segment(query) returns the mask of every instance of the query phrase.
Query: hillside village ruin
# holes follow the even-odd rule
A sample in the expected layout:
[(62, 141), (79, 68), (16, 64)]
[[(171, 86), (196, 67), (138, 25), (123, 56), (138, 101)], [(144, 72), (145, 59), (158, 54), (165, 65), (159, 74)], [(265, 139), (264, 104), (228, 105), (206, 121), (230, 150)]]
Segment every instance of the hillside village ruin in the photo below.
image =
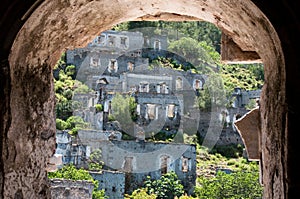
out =
[[(217, 138), (216, 145), (243, 144), (242, 140), (233, 125), (234, 121), (247, 112), (245, 105), (249, 103), (249, 99), (259, 99), (261, 90), (253, 91), (246, 91), (236, 88), (233, 93), (235, 100), (230, 108), (219, 109), (214, 113), (200, 112), (193, 101), (203, 87), (208, 77), (204, 74), (198, 74), (191, 71), (183, 71), (160, 67), (149, 67), (149, 60), (157, 56), (171, 57), (184, 65), (184, 59), (177, 55), (167, 51), (167, 36), (160, 35), (146, 36), (139, 32), (131, 32), (125, 31), (119, 32), (110, 30), (102, 33), (84, 48), (66, 51), (67, 64), (76, 65), (77, 78), (94, 91), (87, 94), (76, 94), (73, 99), (81, 104), (74, 111), (73, 115), (82, 117), (89, 127), (79, 130), (76, 137), (72, 136), (66, 131), (57, 131), (56, 163), (55, 167), (59, 168), (63, 165), (71, 163), (79, 167), (87, 167), (87, 162), (92, 152), (98, 149), (102, 150), (102, 158), (104, 165), (102, 173), (91, 172), (92, 176), (99, 181), (99, 188), (104, 189), (109, 198), (122, 198), (125, 193), (129, 193), (142, 186), (147, 176), (151, 176), (152, 179), (158, 179), (161, 175), (170, 171), (175, 171), (184, 186), (186, 193), (192, 193), (196, 182), (196, 145), (183, 144), (183, 134), (205, 136), (209, 127), (225, 122), (226, 124)], [(136, 120), (128, 123), (123, 123), (119, 121), (111, 121), (110, 117), (113, 111), (111, 103), (116, 94), (126, 95), (134, 98), (136, 103)], [(153, 134), (162, 133), (175, 136), (173, 142), (157, 142), (147, 141)], [(101, 104), (103, 108), (100, 112), (95, 108), (95, 104)], [(135, 139), (123, 139), (123, 134), (127, 134)], [(215, 115), (217, 124), (209, 123)], [(59, 187), (58, 181), (54, 181), (53, 187)], [(54, 189), (53, 194), (65, 189)]]

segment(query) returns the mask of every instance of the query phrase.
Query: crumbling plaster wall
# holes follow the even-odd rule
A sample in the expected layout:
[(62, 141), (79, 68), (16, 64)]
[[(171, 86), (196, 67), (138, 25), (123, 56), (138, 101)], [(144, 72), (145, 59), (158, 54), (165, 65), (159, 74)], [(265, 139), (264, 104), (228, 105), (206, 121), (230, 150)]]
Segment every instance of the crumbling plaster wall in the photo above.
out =
[[(286, 167), (287, 151), (285, 142), (288, 138), (286, 134), (287, 129), (285, 117), (285, 65), (279, 39), (274, 29), (266, 17), (248, 0), (239, 1), (225, 0), (208, 0), (204, 1), (192, 0), (188, 1), (176, 0), (171, 2), (162, 0), (150, 1), (136, 0), (130, 1), (104, 0), (100, 1), (78, 0), (69, 1), (51, 0), (45, 0), (37, 9), (33, 6), (34, 11), (20, 31), (11, 50), (9, 64), (1, 54), (1, 68), (3, 72), (1, 80), (3, 90), (1, 98), (4, 102), (1, 111), (4, 115), (1, 125), (1, 132), (2, 158), (0, 179), (2, 196), (9, 198), (43, 198), (47, 195), (45, 166), (48, 158), (54, 153), (55, 143), (54, 135), (55, 129), (53, 110), (54, 102), (53, 84), (51, 74), (51, 68), (55, 63), (64, 49), (84, 46), (99, 33), (120, 22), (137, 19), (146, 20), (164, 19), (177, 20), (202, 19), (214, 23), (219, 27), (238, 44), (241, 49), (247, 51), (256, 51), (264, 62), (265, 70), (265, 84), (262, 95), (261, 107), (262, 150), (264, 182), (265, 186), (265, 198), (283, 198), (288, 185), (285, 180), (290, 174)], [(9, 9), (9, 13), (17, 19), (16, 15)], [(11, 40), (11, 36), (1, 36)], [(292, 78), (298, 75), (291, 75)]]
[(78, 181), (73, 180), (63, 179), (51, 179), (50, 182), (50, 187), (51, 199), (92, 199), (92, 193), (94, 188), (94, 184), (92, 182), (84, 180), (76, 180)]
[(104, 189), (105, 191), (106, 196), (109, 196), (110, 199), (117, 199), (124, 198), (125, 188), (125, 173), (117, 171), (113, 171), (103, 170), (100, 172), (90, 172), (91, 176), (100, 183), (98, 189), (100, 190)]

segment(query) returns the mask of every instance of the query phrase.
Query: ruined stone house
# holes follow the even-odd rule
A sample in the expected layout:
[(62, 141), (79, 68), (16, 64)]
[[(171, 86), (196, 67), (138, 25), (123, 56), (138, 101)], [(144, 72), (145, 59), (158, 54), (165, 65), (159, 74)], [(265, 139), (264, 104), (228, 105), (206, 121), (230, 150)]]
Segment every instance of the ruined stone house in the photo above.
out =
[[(156, 126), (152, 126), (152, 129), (145, 130), (149, 132), (158, 129), (167, 129), (178, 130), (181, 116), (194, 106), (194, 100), (198, 90), (202, 89), (205, 82), (206, 76), (183, 71), (175, 71), (171, 69), (156, 67), (150, 69), (148, 58), (143, 58), (142, 54), (145, 50), (154, 49), (156, 53), (167, 48), (167, 41), (165, 37), (155, 35), (153, 38), (149, 36), (145, 37), (139, 32), (129, 32), (105, 31), (98, 36), (84, 48), (66, 51), (67, 64), (74, 64), (77, 68), (77, 78), (85, 83), (91, 88), (95, 90), (95, 94), (90, 96), (80, 95), (74, 96), (75, 100), (79, 100), (84, 103), (85, 110), (75, 110), (75, 115), (82, 115), (86, 118), (90, 109), (97, 103), (103, 104), (104, 112), (103, 118), (104, 124), (101, 124), (101, 128), (108, 129), (107, 124), (107, 115), (111, 113), (111, 108), (110, 104), (112, 99), (116, 93), (129, 94), (135, 97), (137, 104), (138, 125), (145, 127), (154, 120), (165, 119), (165, 125), (161, 126), (161, 122)], [(159, 48), (154, 47), (159, 40)], [(147, 43), (148, 39), (150, 43)]]
[(67, 164), (72, 164), (78, 167), (83, 167), (87, 168), (89, 157), (92, 151), (100, 149), (102, 153), (102, 160), (104, 163), (103, 171), (99, 173), (91, 172), (92, 176), (99, 181), (99, 189), (105, 189), (110, 198), (118, 198), (125, 193), (131, 193), (136, 189), (144, 186), (144, 182), (149, 175), (153, 179), (159, 179), (164, 174), (168, 172), (174, 171), (183, 185), (187, 194), (192, 194), (196, 183), (196, 146), (179, 143), (173, 143), (153, 142), (106, 139), (99, 138), (100, 132), (83, 131), (79, 131), (77, 142), (72, 141), (67, 131), (57, 132), (57, 145), (56, 154), (62, 156), (62, 164), (56, 166), (59, 168)]
[[(155, 45), (145, 47), (146, 43), (142, 43), (148, 40), (157, 40), (157, 36), (144, 36), (141, 32), (113, 31), (104, 31), (84, 48), (76, 49), (67, 51), (66, 55), (68, 64), (74, 64), (78, 70), (77, 76), (80, 80), (84, 80), (87, 85), (96, 92), (92, 94), (76, 94), (73, 99), (79, 101), (83, 104), (81, 109), (74, 110), (74, 114), (80, 116), (95, 129), (108, 131), (121, 130), (119, 127), (108, 121), (108, 116), (112, 113), (111, 106), (112, 99), (116, 93), (128, 94), (136, 99), (137, 105), (137, 121), (131, 122), (137, 124), (137, 127), (131, 128), (133, 132), (126, 132), (131, 135), (135, 136), (142, 131), (147, 133), (163, 131), (169, 134), (176, 133), (180, 131), (192, 135), (198, 133), (204, 138), (212, 119), (211, 113), (201, 112), (195, 107), (195, 98), (203, 87), (208, 77), (204, 74), (196, 74), (189, 71), (176, 71), (172, 69), (155, 66), (149, 67), (148, 57), (155, 55), (151, 53), (161, 53), (165, 56), (174, 56), (166, 51), (167, 47), (166, 37), (161, 37), (159, 41), (163, 43), (163, 49), (155, 49)], [(222, 145), (233, 144), (244, 144), (233, 124), (236, 120), (247, 112), (245, 106), (251, 99), (260, 97), (260, 91), (242, 91), (237, 88), (233, 93), (234, 101), (231, 109), (217, 110), (217, 116), (214, 120), (225, 123), (226, 129), (220, 129), (222, 133), (217, 144)], [(95, 113), (94, 106), (96, 103), (102, 104), (104, 108), (103, 113)], [(126, 47), (122, 44), (125, 37)], [(176, 55), (173, 59), (182, 59)], [(222, 119), (226, 113), (226, 118)]]

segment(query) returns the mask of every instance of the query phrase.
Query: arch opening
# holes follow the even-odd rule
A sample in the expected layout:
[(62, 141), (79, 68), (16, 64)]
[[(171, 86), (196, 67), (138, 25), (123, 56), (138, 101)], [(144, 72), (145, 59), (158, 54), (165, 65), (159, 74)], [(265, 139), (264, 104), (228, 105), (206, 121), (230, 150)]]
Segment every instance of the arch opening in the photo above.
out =
[[(174, 20), (199, 19), (214, 23), (239, 46), (242, 51), (256, 52), (263, 61), (265, 68), (265, 84), (261, 104), (261, 131), (266, 133), (262, 134), (262, 145), (266, 146), (274, 141), (279, 142), (278, 138), (268, 138), (267, 134), (278, 132), (274, 127), (270, 127), (266, 119), (270, 117), (279, 123), (282, 119), (282, 115), (275, 116), (270, 113), (275, 107), (279, 113), (283, 112), (282, 104), (284, 100), (285, 80), (280, 74), (284, 74), (284, 59), (277, 34), (268, 20), (250, 1), (239, 3), (232, 7), (229, 1), (199, 3), (195, 1), (186, 2), (176, 1), (171, 5), (162, 1), (150, 2), (139, 1), (128, 3), (118, 2), (112, 3), (108, 1), (96, 2), (91, 2), (83, 5), (77, 1), (69, 4), (58, 2), (45, 1), (31, 16), (20, 31), (14, 43), (10, 57), (12, 92), (15, 98), (11, 98), (11, 113), (12, 119), (11, 128), (8, 132), (7, 144), (4, 148), (11, 148), (17, 156), (17, 161), (7, 158), (4, 167), (6, 177), (4, 185), (4, 196), (15, 195), (16, 191), (7, 187), (19, 187), (25, 197), (43, 193), (41, 189), (45, 189), (45, 165), (48, 158), (52, 155), (54, 146), (54, 124), (52, 111), (54, 106), (53, 81), (50, 76), (52, 67), (67, 44), (69, 48), (82, 46), (99, 33), (118, 23), (129, 20), (138, 19), (144, 20), (169, 18)], [(27, 187), (20, 187), (11, 178), (12, 173), (32, 180), (27, 173), (35, 173), (39, 171), (43, 174), (34, 178), (41, 188), (37, 190), (28, 185)], [(283, 154), (276, 154), (263, 147), (262, 151), (264, 160), (271, 160), (273, 155), (280, 158)], [(24, 173), (21, 167), (29, 168), (32, 161), (41, 167), (36, 170), (29, 169)], [(27, 134), (19, 135), (14, 133), (26, 128), (31, 136), (29, 139)], [(268, 184), (272, 184), (269, 173), (265, 171), (264, 182)], [(28, 114), (33, 116), (29, 124), (18, 125), (28, 118)], [(30, 141), (28, 145), (16, 144), (15, 139), (22, 143)], [(114, 10), (115, 6), (121, 7), (120, 11)], [(20, 151), (28, 151), (23, 157)], [(38, 93), (47, 93), (42, 98)], [(24, 161), (26, 155), (30, 161)], [(24, 106), (29, 108), (29, 112), (25, 110)], [(275, 96), (268, 99), (264, 96)], [(135, 9), (138, 4), (141, 9)], [(39, 150), (39, 145), (44, 151)], [(38, 157), (44, 157), (38, 161)], [(277, 97), (274, 93), (279, 93)], [(257, 59), (256, 55), (251, 54)]]

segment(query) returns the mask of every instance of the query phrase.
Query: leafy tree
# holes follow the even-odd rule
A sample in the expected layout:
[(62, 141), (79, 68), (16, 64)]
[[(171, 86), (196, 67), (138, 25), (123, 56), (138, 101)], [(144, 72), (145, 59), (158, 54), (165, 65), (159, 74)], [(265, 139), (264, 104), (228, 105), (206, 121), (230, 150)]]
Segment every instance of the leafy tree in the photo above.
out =
[(55, 71), (59, 74), (55, 76), (54, 81), (54, 85), (56, 100), (56, 105), (55, 109), (56, 113), (56, 118), (63, 119), (61, 120), (66, 120), (73, 115), (73, 112), (76, 107), (81, 106), (81, 103), (73, 100), (74, 94), (83, 93), (89, 93), (91, 90), (88, 86), (77, 80), (74, 80), (76, 73), (76, 67), (73, 65), (67, 65), (65, 62), (66, 56), (65, 58), (65, 53), (63, 53), (60, 59), (55, 66), (54, 72)]
[(196, 199), (196, 198), (191, 196), (185, 195), (181, 196), (177, 199)]
[(89, 161), (89, 165), (88, 163), (89, 170), (95, 170), (99, 171), (102, 170), (102, 167), (104, 163), (103, 164), (102, 157), (102, 151), (99, 149), (97, 149), (93, 151), (90, 156)]
[(232, 174), (227, 174), (220, 170), (214, 178), (202, 178), (199, 180), (201, 185), (196, 187), (195, 192), (198, 198), (203, 199), (247, 199), (262, 198), (262, 187), (259, 183), (259, 176), (257, 171), (247, 172), (240, 171), (231, 173)]
[(68, 118), (66, 122), (70, 124), (70, 128), (85, 128), (85, 127), (87, 124), (81, 117), (77, 116), (72, 116)]
[(77, 135), (78, 133), (78, 131), (79, 129), (75, 127), (71, 129), (68, 133), (71, 135)]
[(168, 57), (168, 58), (159, 56), (155, 59), (152, 60), (150, 65), (150, 69), (154, 69), (152, 68), (159, 66), (157, 67), (161, 67), (170, 68), (176, 70), (186, 71), (191, 69), (195, 69), (195, 68), (192, 64), (188, 63), (184, 65), (185, 64), (178, 63), (178, 61), (172, 58)]
[(171, 171), (173, 172), (169, 172), (161, 176), (161, 178), (157, 180), (151, 180), (150, 176), (148, 176), (146, 181), (144, 183), (147, 190), (148, 194), (153, 194), (157, 195), (157, 198), (160, 199), (166, 198), (167, 199), (171, 198), (178, 197), (182, 196), (184, 193), (183, 185), (182, 185), (175, 172)]
[(125, 194), (125, 199), (155, 199), (158, 197), (154, 194), (149, 194), (147, 193), (147, 189), (143, 188), (135, 190), (134, 190), (132, 194), (131, 195)]
[(86, 180), (91, 182), (94, 184), (94, 188), (93, 193), (92, 195), (93, 199), (106, 199), (105, 192), (104, 190), (98, 190), (98, 181), (94, 180), (87, 170), (81, 169), (75, 169), (77, 168), (73, 165), (67, 165), (54, 172), (48, 172), (48, 178), (50, 179), (57, 178), (75, 180)]
[(256, 107), (257, 105), (257, 103), (255, 99), (250, 99), (248, 103), (245, 107), (247, 110), (250, 110)]
[(75, 80), (74, 83), (74, 88), (73, 86), (74, 90), (74, 93), (77, 94), (84, 94), (88, 93), (92, 91), (86, 84), (84, 84), (81, 82), (77, 80)]
[(235, 87), (239, 87), (244, 90), (253, 90), (260, 89), (264, 83), (263, 66), (258, 64), (256, 65), (252, 65), (254, 64), (248, 65), (235, 64), (233, 65), (222, 65), (222, 67), (220, 73), (224, 82), (225, 88), (226, 90), (231, 92), (233, 91)]
[(119, 122), (123, 131), (127, 133), (133, 132), (133, 126), (134, 122), (137, 118), (136, 107), (137, 107), (137, 103), (135, 102), (135, 98), (133, 97), (128, 96), (128, 95), (123, 97), (121, 94), (117, 93), (114, 97), (111, 102), (112, 112), (112, 118), (113, 118)]
[(199, 95), (196, 99), (196, 107), (200, 108), (202, 110), (210, 111), (212, 108), (224, 107), (227, 103), (227, 94), (224, 87), (222, 79), (217, 73), (211, 73), (204, 86), (204, 90), (199, 91)]
[(68, 65), (65, 69), (66, 75), (71, 76), (74, 80), (76, 73), (76, 67), (73, 65)]
[(208, 22), (202, 21), (187, 21), (183, 22), (163, 22), (162, 24), (162, 28), (169, 30), (168, 33), (170, 40), (177, 40), (181, 38), (182, 36), (186, 37), (190, 37), (198, 41), (198, 42), (205, 41), (208, 45), (212, 47), (218, 52), (220, 52), (221, 35), (221, 31), (213, 24)]
[[(181, 39), (174, 41), (170, 43), (168, 49), (172, 52), (177, 53), (181, 56), (185, 58), (187, 62), (191, 63), (200, 73), (209, 73), (216, 67), (212, 67), (217, 59), (216, 56), (217, 58), (218, 53), (214, 52), (214, 50), (210, 47), (206, 46), (206, 42), (199, 42), (193, 38), (183, 37)], [(210, 56), (213, 55), (214, 57)], [(210, 51), (207, 50), (209, 49)]]
[[(121, 23), (111, 28), (118, 31), (127, 30), (139, 30), (143, 32), (143, 34), (148, 35), (159, 34), (163, 34), (167, 31), (169, 41), (171, 42), (175, 40), (178, 40), (183, 37), (190, 37), (198, 42), (203, 41), (213, 48), (218, 52), (220, 52), (221, 35), (221, 31), (213, 24), (208, 22), (202, 21), (190, 21), (180, 22), (158, 21), (131, 21), (127, 22)], [(145, 27), (152, 27), (150, 29)]]

